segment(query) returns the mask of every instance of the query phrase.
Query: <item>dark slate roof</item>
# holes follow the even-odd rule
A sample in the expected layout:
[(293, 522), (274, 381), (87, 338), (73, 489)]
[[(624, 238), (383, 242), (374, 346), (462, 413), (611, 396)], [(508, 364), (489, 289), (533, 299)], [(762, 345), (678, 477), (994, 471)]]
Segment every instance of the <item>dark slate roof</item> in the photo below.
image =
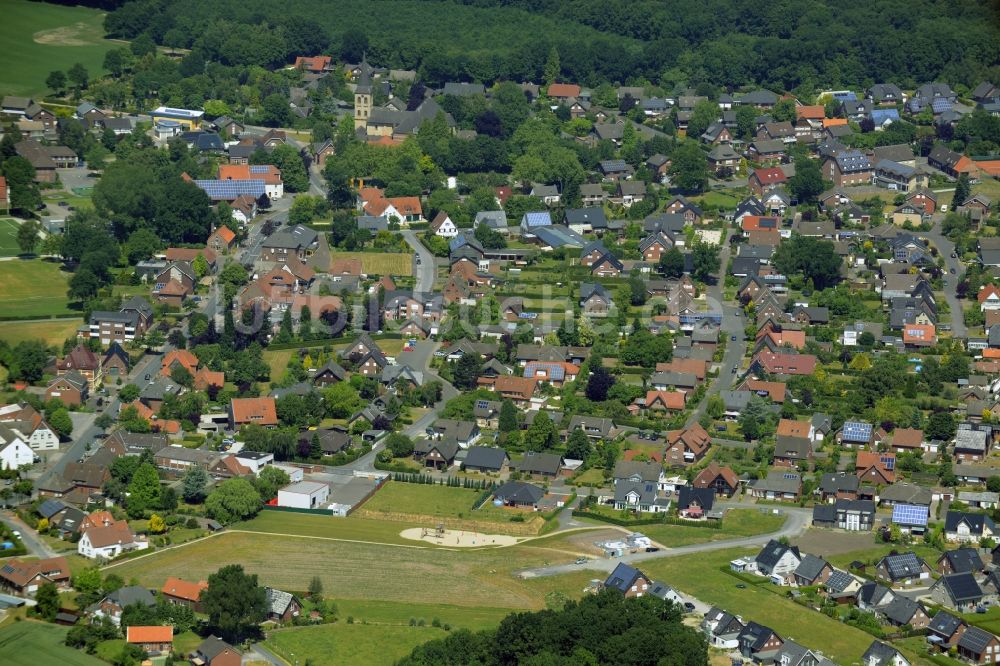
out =
[(484, 469), (500, 470), (508, 456), (504, 449), (489, 447), (474, 446), (469, 448), (465, 461), (466, 467), (472, 467)]
[(835, 522), (837, 517), (837, 511), (835, 506), (831, 504), (817, 504), (814, 506), (812, 518), (814, 522)]
[(843, 473), (824, 473), (820, 485), (822, 492), (827, 493), (835, 493), (839, 491), (854, 492), (858, 490), (860, 481), (855, 475)]
[(817, 578), (829, 564), (823, 559), (810, 554), (805, 554), (795, 572), (795, 576), (799, 576), (811, 582)]
[(974, 626), (969, 626), (958, 641), (958, 646), (966, 649), (976, 654), (982, 654), (986, 648), (996, 637), (992, 634), (984, 630)]
[(954, 573), (970, 573), (984, 570), (984, 564), (976, 548), (960, 548), (956, 550), (947, 551), (943, 554), (941, 559), (947, 559)]
[(898, 625), (910, 624), (915, 614), (921, 609), (921, 605), (915, 601), (901, 595), (897, 595), (883, 611), (886, 617)]
[(870, 666), (891, 666), (896, 663), (895, 659), (899, 652), (889, 644), (874, 640), (862, 657), (862, 662)]
[(127, 586), (108, 594), (106, 598), (123, 608), (134, 603), (140, 603), (147, 606), (151, 606), (155, 605), (155, 599), (148, 589), (138, 586)]
[(772, 539), (764, 547), (758, 554), (755, 559), (759, 564), (773, 567), (781, 558), (789, 550), (793, 552), (797, 558), (801, 560), (801, 556), (798, 547), (786, 545)]
[(995, 532), (996, 528), (991, 518), (986, 515), (955, 511), (948, 511), (946, 516), (945, 527), (945, 532), (955, 532), (961, 523), (967, 524), (971, 533), (981, 535), (985, 527), (989, 527), (991, 531)]
[(713, 506), (715, 494), (714, 488), (695, 488), (685, 485), (680, 488), (678, 499), (678, 509), (685, 509), (689, 508), (691, 504), (696, 502), (706, 511), (710, 511)]
[(38, 506), (38, 513), (48, 520), (54, 515), (67, 508), (67, 505), (61, 501), (56, 499), (47, 499)]
[(939, 611), (930, 621), (928, 628), (936, 633), (946, 636), (952, 636), (965, 621), (946, 611)]
[(618, 590), (624, 593), (628, 591), (638, 578), (645, 577), (641, 571), (624, 563), (619, 563), (606, 580), (604, 584), (606, 588), (610, 588)]
[(947, 591), (950, 598), (957, 603), (975, 601), (981, 599), (984, 595), (983, 591), (977, 582), (973, 574), (966, 572), (960, 573), (950, 574), (943, 576), (937, 581), (936, 585), (943, 585)]
[(741, 643), (748, 642), (752, 652), (760, 651), (764, 646), (771, 635), (777, 633), (769, 627), (750, 621), (744, 628), (739, 637)]

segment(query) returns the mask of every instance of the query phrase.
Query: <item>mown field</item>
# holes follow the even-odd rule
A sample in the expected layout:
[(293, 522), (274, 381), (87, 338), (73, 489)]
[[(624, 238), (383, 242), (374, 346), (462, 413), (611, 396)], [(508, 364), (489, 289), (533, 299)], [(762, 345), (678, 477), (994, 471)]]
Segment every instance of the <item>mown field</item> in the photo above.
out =
[(446, 630), (428, 625), (423, 627), (403, 625), (379, 625), (347, 624), (342, 621), (336, 624), (285, 629), (272, 632), (266, 642), (266, 646), (289, 663), (309, 663), (334, 665), (369, 664), (373, 666), (390, 665), (411, 652), (413, 648), (426, 642), (447, 636)]
[(530, 586), (510, 575), (513, 569), (541, 565), (550, 561), (565, 561), (570, 555), (553, 547), (552, 543), (531, 544), (508, 548), (468, 551), (358, 543), (272, 534), (231, 532), (108, 567), (126, 580), (136, 579), (143, 585), (159, 587), (169, 575), (202, 580), (226, 563), (238, 563), (259, 576), (261, 583), (292, 591), (306, 591), (313, 576), (319, 576), (329, 597), (337, 599), (378, 600), (406, 603), (440, 603), (461, 606), (507, 608), (539, 608), (544, 604), (544, 586)]
[(51, 664), (58, 664), (62, 666), (101, 666), (104, 662), (81, 651), (70, 648), (63, 644), (68, 628), (31, 621), (23, 621), (11, 624), (0, 630), (0, 661), (6, 666), (41, 666)]
[(19, 226), (15, 220), (11, 218), (0, 218), (0, 257), (6, 257), (17, 256), (21, 253), (17, 241), (17, 233)]
[(365, 273), (369, 275), (409, 276), (413, 274), (413, 255), (409, 253), (350, 252), (332, 251), (332, 260), (345, 259), (360, 259)]
[(44, 82), (49, 72), (57, 69), (65, 71), (77, 63), (83, 64), (93, 78), (103, 73), (103, 61), (106, 51), (122, 45), (103, 39), (103, 13), (87, 8), (47, 4), (25, 0), (3, 0), (0, 27), (0, 42), (5, 45), (4, 67), (0, 71), (0, 93), (40, 97), (47, 92)]
[(727, 512), (721, 529), (714, 529), (676, 525), (644, 525), (636, 529), (662, 545), (668, 547), (676, 547), (707, 542), (711, 542), (770, 533), (779, 530), (786, 520), (785, 516), (766, 513), (753, 509), (738, 509)]
[(47, 344), (61, 346), (64, 340), (75, 335), (77, 329), (81, 324), (81, 320), (76, 318), (66, 318), (41, 321), (21, 322), (14, 321), (0, 322), (0, 339), (14, 345), (22, 341), (41, 339)]
[(32, 260), (13, 260), (0, 262), (0, 313), (7, 316), (40, 317), (71, 313), (66, 293), (70, 274), (61, 270), (60, 263), (34, 259)]

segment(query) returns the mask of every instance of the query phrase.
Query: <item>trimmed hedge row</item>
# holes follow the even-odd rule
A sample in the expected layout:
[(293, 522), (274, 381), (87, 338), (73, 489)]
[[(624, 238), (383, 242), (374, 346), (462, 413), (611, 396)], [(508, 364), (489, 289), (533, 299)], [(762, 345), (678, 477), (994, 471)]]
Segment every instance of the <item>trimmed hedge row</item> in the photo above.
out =
[(660, 524), (674, 525), (710, 529), (721, 529), (722, 525), (721, 521), (712, 521), (698, 522), (665, 516), (661, 518), (654, 518), (626, 520), (615, 518), (601, 514), (578, 509), (573, 511), (573, 517), (588, 518), (625, 527)]

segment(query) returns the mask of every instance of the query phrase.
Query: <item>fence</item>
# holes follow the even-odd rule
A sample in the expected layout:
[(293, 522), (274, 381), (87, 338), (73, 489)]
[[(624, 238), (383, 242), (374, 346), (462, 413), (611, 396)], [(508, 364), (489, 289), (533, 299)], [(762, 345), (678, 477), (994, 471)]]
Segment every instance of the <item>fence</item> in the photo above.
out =
[(332, 511), (328, 509), (313, 509), (290, 507), (286, 507), (270, 505), (264, 505), (262, 510), (270, 511), (285, 512), (309, 514), (320, 515), (332, 515)]

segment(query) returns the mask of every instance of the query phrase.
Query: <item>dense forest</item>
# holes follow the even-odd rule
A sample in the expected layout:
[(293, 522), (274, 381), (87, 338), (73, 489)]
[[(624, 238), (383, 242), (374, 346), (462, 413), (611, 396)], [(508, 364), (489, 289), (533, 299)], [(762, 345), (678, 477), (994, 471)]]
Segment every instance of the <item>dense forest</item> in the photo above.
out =
[[(263, 0), (136, 0), (111, 11), (106, 20), (108, 35), (132, 40), (145, 33), (160, 45), (199, 50), (207, 61), (273, 67), (288, 63), (297, 55), (327, 52), (353, 61), (366, 49), (372, 61), (393, 68), (418, 68), (425, 82), (432, 85), (448, 80), (543, 80), (549, 55), (554, 46), (559, 55), (560, 78), (594, 86), (603, 81), (665, 85), (706, 83), (729, 88), (758, 85), (805, 94), (826, 87), (862, 86), (888, 80), (907, 87), (936, 79), (971, 88), (982, 79), (1000, 80), (1000, 8), (987, 0), (888, 0), (875, 3), (867, 0), (812, 0), (663, 2), (650, 0), (340, 0), (287, 0), (277, 12), (274, 3)], [(115, 0), (94, 0), (90, 4), (113, 5)]]
[(604, 664), (656, 664), (660, 666), (703, 666), (708, 663), (705, 640), (694, 630), (681, 624), (682, 610), (677, 606), (653, 597), (627, 599), (616, 590), (608, 590), (594, 596), (587, 596), (578, 602), (569, 601), (562, 610), (548, 610), (532, 613), (516, 613), (505, 618), (497, 629), (473, 633), (467, 630), (453, 631), (447, 638), (431, 641), (415, 648), (411, 655), (398, 663), (408, 666), (463, 664), (501, 665), (528, 664), (559, 666), (596, 666)]

